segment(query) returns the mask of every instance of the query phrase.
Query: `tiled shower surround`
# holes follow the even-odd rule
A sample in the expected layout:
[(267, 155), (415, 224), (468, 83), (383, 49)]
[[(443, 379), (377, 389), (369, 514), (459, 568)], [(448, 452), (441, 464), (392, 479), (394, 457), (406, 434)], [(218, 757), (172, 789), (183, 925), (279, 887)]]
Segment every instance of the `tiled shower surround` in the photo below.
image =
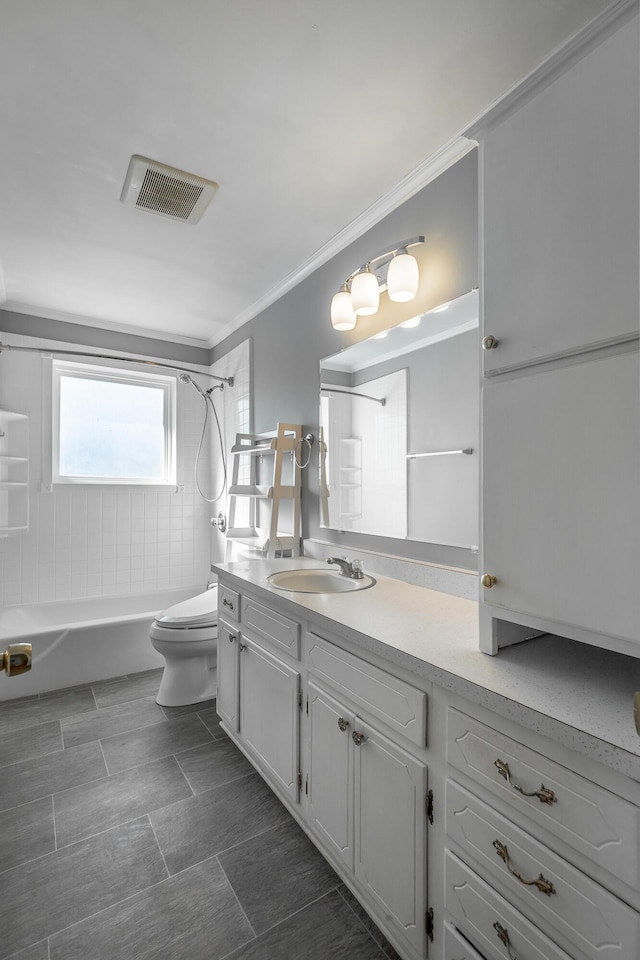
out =
[[(0, 358), (0, 406), (29, 415), (30, 447), (30, 524), (28, 534), (0, 539), (0, 606), (99, 596), (106, 596), (206, 584), (210, 567), (210, 517), (218, 512), (218, 505), (207, 504), (195, 491), (194, 462), (201, 434), (204, 410), (202, 400), (191, 384), (178, 384), (177, 411), (178, 489), (100, 485), (58, 486), (51, 492), (41, 492), (43, 477), (43, 421), (50, 416), (51, 402), (43, 387), (43, 361), (39, 353), (5, 352)], [(248, 342), (226, 356), (224, 376), (234, 373), (235, 387), (212, 393), (216, 408), (223, 416), (226, 447), (231, 446), (236, 430), (248, 430), (250, 369)], [(201, 488), (209, 497), (219, 477), (211, 475), (209, 451), (219, 449), (212, 416), (208, 441), (204, 444), (198, 473)], [(3, 343), (55, 349), (56, 343), (2, 333)], [(56, 344), (61, 349), (83, 349), (78, 344)], [(200, 382), (205, 389), (214, 382), (201, 375)]]

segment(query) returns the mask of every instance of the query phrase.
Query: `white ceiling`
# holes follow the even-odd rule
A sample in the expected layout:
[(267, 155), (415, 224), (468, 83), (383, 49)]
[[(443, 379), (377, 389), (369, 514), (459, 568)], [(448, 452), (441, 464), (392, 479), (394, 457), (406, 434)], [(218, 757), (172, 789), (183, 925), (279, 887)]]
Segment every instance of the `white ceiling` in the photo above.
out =
[[(212, 346), (369, 226), (376, 214), (408, 196), (401, 182), (409, 178), (414, 192), (428, 160), (610, 2), (606, 0), (270, 0), (2, 0), (0, 29), (0, 300), (6, 309)], [(137, 153), (219, 182), (219, 191), (198, 225), (183, 224), (121, 204), (119, 198), (131, 154)]]

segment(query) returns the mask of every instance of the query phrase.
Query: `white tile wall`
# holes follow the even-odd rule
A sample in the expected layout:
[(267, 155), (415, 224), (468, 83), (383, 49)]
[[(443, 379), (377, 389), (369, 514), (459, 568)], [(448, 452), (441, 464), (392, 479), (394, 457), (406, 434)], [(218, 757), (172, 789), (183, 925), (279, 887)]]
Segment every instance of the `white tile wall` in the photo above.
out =
[[(56, 487), (53, 493), (41, 493), (43, 454), (43, 418), (50, 416), (51, 398), (43, 392), (42, 361), (40, 355), (16, 352), (0, 354), (0, 406), (30, 415), (30, 528), (28, 534), (0, 539), (0, 604), (4, 606), (92, 596), (116, 595), (174, 587), (205, 585), (210, 575), (210, 518), (213, 508), (197, 495), (194, 478), (194, 461), (202, 429), (203, 401), (191, 385), (178, 384), (178, 489), (96, 486)], [(234, 434), (237, 411), (248, 416), (250, 379), (249, 344), (234, 351), (236, 387), (214, 395), (216, 405), (222, 399), (226, 429)], [(200, 484), (207, 493), (216, 479), (211, 470), (210, 437), (204, 443), (199, 472)], [(56, 347), (49, 342), (2, 333), (2, 342), (27, 346)], [(205, 389), (212, 383), (204, 377), (200, 380)], [(70, 344), (67, 349), (82, 349)]]

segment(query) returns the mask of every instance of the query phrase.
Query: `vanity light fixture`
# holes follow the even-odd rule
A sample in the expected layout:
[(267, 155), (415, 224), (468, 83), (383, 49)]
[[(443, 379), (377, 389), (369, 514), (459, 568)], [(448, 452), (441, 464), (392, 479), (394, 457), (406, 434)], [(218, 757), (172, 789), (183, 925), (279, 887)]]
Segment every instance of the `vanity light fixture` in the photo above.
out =
[(372, 258), (351, 274), (343, 284), (341, 290), (333, 296), (331, 307), (331, 323), (335, 330), (352, 330), (358, 316), (369, 316), (375, 314), (379, 307), (380, 293), (386, 290), (390, 299), (395, 302), (407, 302), (415, 298), (419, 281), (419, 271), (418, 264), (414, 256), (408, 252), (408, 248), (424, 242), (424, 236), (418, 236), (404, 241)]

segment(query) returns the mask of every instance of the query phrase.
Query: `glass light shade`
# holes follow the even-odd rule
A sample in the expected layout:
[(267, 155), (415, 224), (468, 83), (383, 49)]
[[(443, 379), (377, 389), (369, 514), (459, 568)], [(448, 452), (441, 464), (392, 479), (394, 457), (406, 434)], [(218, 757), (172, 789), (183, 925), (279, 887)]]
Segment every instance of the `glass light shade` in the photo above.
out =
[(367, 271), (356, 274), (351, 281), (351, 299), (354, 311), (356, 315), (366, 316), (375, 314), (378, 310), (380, 293), (377, 278), (373, 272)]
[(356, 315), (353, 309), (352, 301), (350, 293), (346, 289), (335, 294), (331, 303), (331, 322), (334, 329), (344, 331), (354, 329), (356, 322)]
[(406, 302), (415, 298), (419, 280), (419, 270), (417, 261), (412, 255), (406, 253), (395, 256), (389, 263), (387, 275), (387, 289), (390, 300), (397, 302)]

